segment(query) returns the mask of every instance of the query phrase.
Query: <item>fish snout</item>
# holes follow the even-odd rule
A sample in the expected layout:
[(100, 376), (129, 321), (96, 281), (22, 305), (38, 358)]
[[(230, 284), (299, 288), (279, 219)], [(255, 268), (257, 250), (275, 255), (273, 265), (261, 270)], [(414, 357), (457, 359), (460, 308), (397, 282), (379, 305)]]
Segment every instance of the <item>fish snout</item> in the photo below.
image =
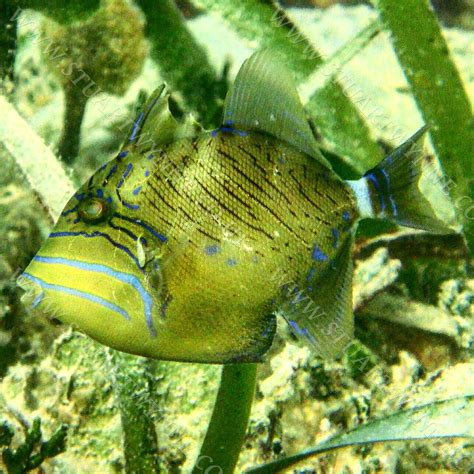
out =
[(35, 275), (36, 273), (35, 264), (31, 263), (25, 270), (22, 274), (20, 274), (16, 280), (16, 284), (24, 291), (24, 293), (21, 298), (22, 304), (29, 309), (35, 309), (39, 304), (42, 300), (44, 296), (44, 292), (38, 279)]

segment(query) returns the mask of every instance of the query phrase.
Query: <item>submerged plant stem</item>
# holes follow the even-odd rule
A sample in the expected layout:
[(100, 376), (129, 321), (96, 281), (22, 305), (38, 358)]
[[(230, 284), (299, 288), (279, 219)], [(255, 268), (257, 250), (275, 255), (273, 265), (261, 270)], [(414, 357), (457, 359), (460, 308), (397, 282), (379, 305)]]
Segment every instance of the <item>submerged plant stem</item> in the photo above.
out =
[(80, 89), (71, 86), (65, 88), (65, 109), (63, 125), (63, 129), (58, 148), (58, 154), (66, 164), (72, 164), (79, 154), (81, 134), (81, 129), (88, 98), (82, 93)]
[(154, 424), (150, 414), (150, 379), (152, 372), (149, 365), (155, 362), (115, 351), (110, 351), (114, 381), (114, 388), (120, 408), (123, 436), (123, 446), (125, 461), (125, 469), (127, 473), (145, 473), (150, 474), (159, 472), (157, 437)]
[[(474, 396), (466, 395), (445, 400), (436, 401), (417, 407), (394, 413), (383, 418), (370, 421), (364, 425), (358, 426), (344, 433), (337, 434), (313, 448), (307, 449), (297, 454), (246, 470), (245, 474), (271, 474), (279, 472), (313, 456), (348, 446), (359, 446), (377, 443), (393, 441), (423, 440), (433, 438), (447, 438), (451, 437), (472, 438), (474, 431), (473, 417), (474, 413)], [(437, 426), (437, 430), (434, 434), (432, 430), (433, 426)]]
[(2, 118), (0, 122), (0, 140), (14, 159), (21, 171), (47, 211), (51, 220), (56, 222), (66, 202), (75, 190), (75, 185), (67, 175), (56, 157), (44, 142), (6, 99), (0, 95), (0, 110), (2, 110)]
[(222, 471), (215, 467), (215, 471), (230, 474), (234, 472), (245, 436), (255, 391), (257, 364), (231, 364), (223, 366), (221, 381), (209, 426), (195, 466), (191, 474), (201, 474), (208, 469), (210, 473), (213, 465), (220, 467)]
[(186, 25), (183, 17), (174, 0), (136, 0), (138, 4), (146, 14), (146, 34), (152, 43), (151, 56), (159, 65), (162, 76), (170, 84), (170, 89), (181, 93), (188, 109), (198, 113), (201, 123), (206, 127), (216, 126), (220, 124), (222, 109), (218, 98), (223, 99), (227, 90), (226, 81), (218, 79), (203, 47), (196, 41)]

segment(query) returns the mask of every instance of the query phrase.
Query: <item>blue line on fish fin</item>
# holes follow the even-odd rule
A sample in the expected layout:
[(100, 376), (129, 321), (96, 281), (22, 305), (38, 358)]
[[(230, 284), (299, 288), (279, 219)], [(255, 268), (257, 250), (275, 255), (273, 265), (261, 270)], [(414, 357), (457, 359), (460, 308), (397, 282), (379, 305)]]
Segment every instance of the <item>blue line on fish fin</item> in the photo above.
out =
[(35, 309), (42, 300), (44, 296), (44, 292), (42, 292), (36, 296), (34, 300), (31, 304), (30, 307)]
[(309, 340), (309, 342), (315, 345), (317, 345), (317, 341), (315, 337), (309, 332), (307, 328), (303, 328), (303, 332), (305, 337)]
[(136, 138), (137, 133), (139, 129), (140, 123), (142, 120), (144, 116), (144, 112), (141, 112), (138, 117), (134, 124), (129, 140), (131, 142), (133, 142)]
[(312, 267), (309, 271), (306, 277), (306, 281), (309, 282), (311, 281), (314, 276), (314, 275), (316, 272), (316, 268)]
[(118, 156), (118, 158), (123, 158), (127, 157), (127, 156), (129, 153), (129, 151), (125, 150), (126, 151), (121, 151)]
[(217, 136), (219, 132), (226, 132), (230, 133), (244, 137), (248, 135), (248, 133), (244, 131), (236, 129), (233, 126), (233, 121), (231, 120), (227, 120), (220, 127), (212, 131), (211, 134), (212, 138)]
[(298, 335), (305, 335), (305, 334), (304, 330), (301, 329), (296, 321), (292, 320), (289, 320), (289, 322), (291, 326), (295, 331)]
[(365, 175), (365, 176), (368, 180), (372, 182), (377, 192), (378, 196), (380, 200), (381, 210), (381, 212), (384, 212), (386, 207), (385, 200), (381, 189), (380, 184), (377, 178), (374, 174), (370, 172)]
[(398, 209), (396, 204), (390, 191), (390, 177), (388, 173), (382, 168), (380, 168), (380, 170), (384, 177), (386, 181), (387, 194), (389, 199), (392, 206), (392, 209), (393, 217), (396, 218), (398, 214)]
[(136, 195), (138, 195), (140, 192), (142, 188), (141, 184), (140, 186), (139, 186), (133, 190), (133, 194)]
[(345, 210), (342, 215), (343, 220), (347, 222), (349, 221), (351, 217), (350, 216), (350, 212), (347, 210)]

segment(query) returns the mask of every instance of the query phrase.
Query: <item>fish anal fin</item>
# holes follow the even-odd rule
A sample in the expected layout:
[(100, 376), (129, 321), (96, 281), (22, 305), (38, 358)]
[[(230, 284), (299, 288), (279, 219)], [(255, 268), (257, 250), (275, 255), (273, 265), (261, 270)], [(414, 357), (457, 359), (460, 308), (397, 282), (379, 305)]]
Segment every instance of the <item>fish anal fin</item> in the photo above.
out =
[(293, 332), (307, 343), (320, 355), (325, 358), (333, 358), (339, 356), (351, 343), (354, 331), (354, 319), (352, 305), (352, 277), (353, 269), (352, 256), (353, 238), (349, 237), (334, 260), (330, 264), (326, 271), (312, 283), (310, 288), (300, 292), (285, 306), (284, 315)]

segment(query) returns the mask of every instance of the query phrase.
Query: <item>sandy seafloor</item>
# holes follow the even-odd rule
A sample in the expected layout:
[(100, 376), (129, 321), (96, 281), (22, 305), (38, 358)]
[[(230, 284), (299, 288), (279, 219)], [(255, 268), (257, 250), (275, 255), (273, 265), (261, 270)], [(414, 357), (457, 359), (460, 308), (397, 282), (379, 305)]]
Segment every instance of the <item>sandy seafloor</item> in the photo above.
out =
[[(390, 325), (365, 311), (358, 315), (359, 326), (375, 341), (364, 353), (369, 354), (373, 369), (353, 378), (353, 368), (345, 362), (320, 362), (305, 346), (279, 337), (268, 361), (260, 367), (257, 397), (252, 412), (249, 431), (237, 472), (270, 459), (273, 453), (294, 453), (346, 428), (362, 423), (370, 416), (378, 416), (396, 411), (402, 399), (405, 408), (474, 391), (474, 364), (468, 354), (473, 342), (472, 326), (474, 293), (474, 281), (466, 279), (456, 262), (448, 265), (426, 264), (415, 268), (421, 281), (430, 281), (427, 273), (446, 274), (430, 292), (438, 296), (431, 308), (434, 314), (459, 330), (457, 335), (436, 334), (404, 326)], [(0, 418), (5, 417), (16, 427), (19, 419), (41, 416), (47, 434), (61, 421), (72, 425), (68, 451), (44, 466), (44, 472), (120, 472), (122, 464), (119, 412), (111, 392), (109, 359), (99, 345), (78, 334), (45, 326), (24, 314), (29, 330), (23, 330), (22, 337), (31, 337), (31, 353), (40, 353), (42, 357), (25, 356), (12, 366), (0, 383)], [(157, 401), (155, 409), (160, 450), (165, 472), (189, 472), (205, 430), (219, 379), (219, 367), (162, 362), (157, 369)], [(422, 119), (407, 89), (407, 84), (389, 44), (388, 34), (381, 34), (339, 73), (341, 83), (360, 93), (362, 110), (376, 137), (390, 141), (393, 133), (387, 123), (396, 124), (409, 134), (422, 125)], [(371, 473), (420, 472), (468, 472), (474, 463), (473, 449), (463, 448), (464, 441), (404, 443), (343, 450), (303, 463), (297, 472)], [(48, 143), (56, 143), (61, 127), (62, 97), (45, 67), (39, 60), (38, 47), (25, 42), (18, 56), (17, 73), (21, 79), (16, 94), (16, 106)], [(328, 56), (362, 29), (374, 15), (367, 7), (335, 7), (323, 11), (290, 9), (290, 15), (324, 55)], [(241, 62), (252, 52), (255, 45), (243, 42), (213, 16), (202, 16), (188, 22), (190, 28), (201, 43), (205, 45), (213, 62), (221, 67), (226, 57), (232, 60), (231, 76), (235, 75)], [(382, 247), (370, 260), (359, 264), (356, 271), (355, 300), (360, 300), (363, 294), (391, 285), (406, 294), (403, 278), (405, 263), (391, 257)], [(474, 98), (474, 32), (446, 27), (444, 33), (470, 97)], [(95, 110), (93, 99), (87, 108), (83, 131), (82, 152), (87, 155), (106, 149), (103, 144), (111, 139), (110, 124), (104, 125), (105, 110)], [(15, 179), (12, 185), (5, 175), (0, 206), (13, 206), (25, 223), (34, 221), (33, 200)], [(137, 79), (123, 98), (113, 98), (109, 103), (110, 109), (131, 107), (139, 89), (153, 90), (160, 81), (157, 67), (147, 59), (143, 74)], [(6, 236), (11, 253), (25, 240), (26, 229)], [(7, 329), (0, 333), (0, 344), (8, 345), (15, 336)], [(14, 168), (4, 150), (0, 148), (0, 155), (14, 176)], [(409, 335), (405, 338), (395, 335), (401, 332)]]

